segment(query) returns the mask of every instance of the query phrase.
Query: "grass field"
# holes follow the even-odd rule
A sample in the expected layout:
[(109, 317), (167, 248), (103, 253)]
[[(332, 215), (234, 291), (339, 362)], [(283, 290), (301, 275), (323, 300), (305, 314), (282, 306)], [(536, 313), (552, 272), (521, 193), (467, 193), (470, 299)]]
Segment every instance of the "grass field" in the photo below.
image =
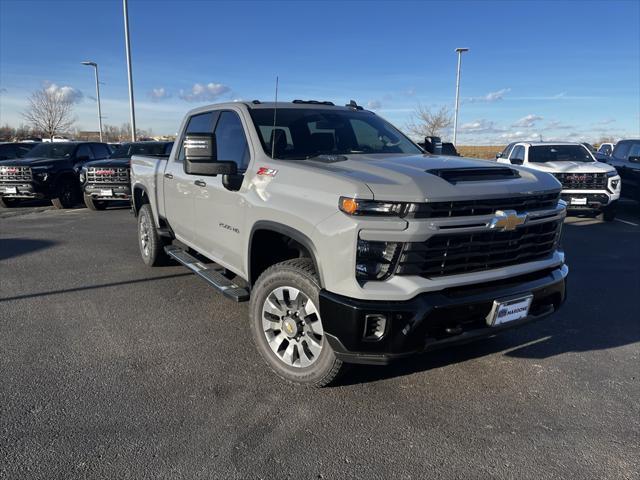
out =
[(487, 159), (494, 159), (497, 152), (501, 152), (504, 148), (503, 144), (502, 146), (457, 146), (456, 148), (460, 155), (467, 157)]

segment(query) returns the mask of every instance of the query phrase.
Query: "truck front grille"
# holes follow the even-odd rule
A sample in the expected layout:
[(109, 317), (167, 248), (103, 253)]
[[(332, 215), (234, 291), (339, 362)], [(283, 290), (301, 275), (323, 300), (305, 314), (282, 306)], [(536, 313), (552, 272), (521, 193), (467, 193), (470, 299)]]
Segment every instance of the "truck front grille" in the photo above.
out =
[(477, 215), (491, 215), (497, 210), (514, 210), (518, 212), (531, 211), (555, 208), (558, 202), (559, 196), (559, 192), (552, 193), (524, 195), (515, 197), (492, 199), (420, 203), (412, 206), (412, 210), (407, 214), (407, 218), (432, 218), (453, 217)]
[(548, 222), (522, 226), (512, 231), (493, 230), (474, 233), (462, 233), (435, 235), (422, 243), (405, 243), (396, 271), (397, 275), (418, 275), (431, 278), (441, 276), (481, 271), (512, 265), (520, 264), (549, 257), (555, 249), (562, 228), (562, 219)]
[(0, 182), (7, 183), (30, 181), (32, 180), (32, 173), (30, 167), (10, 166), (0, 166)]
[(559, 180), (562, 185), (563, 189), (587, 190), (591, 189), (596, 190), (604, 190), (607, 186), (607, 177), (606, 173), (558, 173), (553, 175)]
[(129, 168), (124, 167), (120, 168), (110, 167), (91, 167), (87, 169), (87, 183), (110, 184), (129, 184)]

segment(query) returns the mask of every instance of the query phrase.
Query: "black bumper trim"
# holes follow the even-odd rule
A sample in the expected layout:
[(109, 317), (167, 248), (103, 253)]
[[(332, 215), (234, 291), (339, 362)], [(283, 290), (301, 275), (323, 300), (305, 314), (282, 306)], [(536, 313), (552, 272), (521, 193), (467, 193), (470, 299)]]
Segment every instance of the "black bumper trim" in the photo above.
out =
[[(423, 352), (494, 336), (500, 332), (538, 320), (556, 311), (565, 302), (568, 267), (564, 266), (499, 282), (494, 282), (477, 287), (458, 288), (420, 294), (412, 299), (400, 302), (367, 301), (341, 296), (322, 290), (320, 294), (320, 311), (326, 338), (338, 358), (350, 363), (387, 364), (397, 359)], [(530, 293), (534, 295), (529, 316), (525, 319), (495, 327), (487, 326), (485, 319), (495, 300)], [(383, 337), (377, 342), (363, 340), (365, 316), (372, 313), (387, 315), (387, 325)]]

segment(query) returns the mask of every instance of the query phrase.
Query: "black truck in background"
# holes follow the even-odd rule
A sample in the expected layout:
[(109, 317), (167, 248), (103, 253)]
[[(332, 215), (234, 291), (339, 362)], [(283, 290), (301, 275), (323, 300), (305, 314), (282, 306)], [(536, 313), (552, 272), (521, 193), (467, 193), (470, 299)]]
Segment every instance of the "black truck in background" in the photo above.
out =
[(7, 207), (14, 207), (24, 200), (29, 199), (50, 199), (54, 207), (59, 209), (72, 207), (80, 201), (81, 192), (78, 180), (78, 174), (83, 165), (89, 161), (108, 157), (110, 152), (106, 144), (94, 142), (53, 142), (38, 144), (21, 158), (17, 158), (0, 161), (0, 206)]
[(170, 154), (173, 142), (144, 141), (125, 143), (118, 145), (108, 159), (94, 161), (84, 164), (80, 172), (79, 177), (85, 205), (92, 210), (104, 210), (110, 202), (116, 201), (129, 200), (131, 194), (130, 173), (130, 160), (132, 155), (142, 155), (161, 156)]

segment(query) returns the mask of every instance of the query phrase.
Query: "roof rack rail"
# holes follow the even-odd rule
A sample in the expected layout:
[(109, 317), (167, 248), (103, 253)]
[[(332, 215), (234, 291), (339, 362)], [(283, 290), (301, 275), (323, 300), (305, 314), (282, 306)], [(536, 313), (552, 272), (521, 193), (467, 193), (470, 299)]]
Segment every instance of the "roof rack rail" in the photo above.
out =
[(336, 105), (332, 102), (328, 101), (308, 100), (304, 100), (296, 99), (292, 101), (292, 103), (297, 104), (310, 104), (321, 105), (334, 106)]
[(363, 110), (363, 107), (358, 105), (357, 104), (355, 100), (350, 100), (350, 102), (344, 106), (357, 110)]

